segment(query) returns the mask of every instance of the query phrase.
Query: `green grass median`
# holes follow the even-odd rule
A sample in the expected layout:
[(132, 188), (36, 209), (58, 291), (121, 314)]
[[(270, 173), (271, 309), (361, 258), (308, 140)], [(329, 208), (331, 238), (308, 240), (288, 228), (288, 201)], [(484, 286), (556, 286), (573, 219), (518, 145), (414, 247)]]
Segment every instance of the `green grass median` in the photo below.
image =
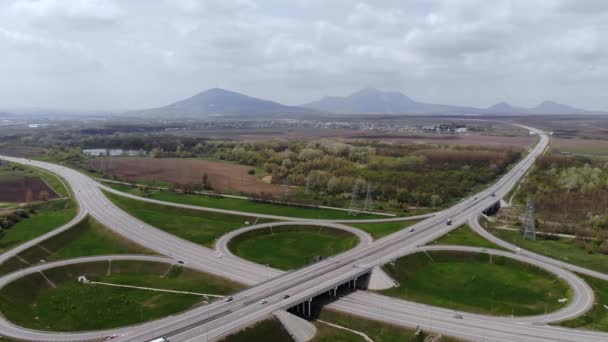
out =
[(556, 276), (534, 266), (503, 257), (493, 256), (484, 253), (434, 252), (412, 254), (396, 260), (394, 264), (385, 265), (385, 271), (401, 284), (397, 287), (379, 292), (386, 295), (427, 304), (476, 313), (509, 316), (534, 315), (554, 311), (565, 305), (557, 301), (562, 298), (569, 298), (571, 291), (567, 284)]
[[(246, 221), (252, 223), (257, 220), (252, 217), (248, 217), (235, 215), (231, 215), (166, 206), (142, 201), (125, 197), (108, 192), (104, 192), (107, 197), (115, 204), (133, 216), (153, 226), (189, 241), (209, 247), (213, 247), (216, 239), (233, 230), (245, 226)], [(258, 220), (259, 224), (264, 220)]]
[(359, 240), (355, 235), (341, 230), (315, 226), (297, 226), (285, 226), (255, 230), (240, 235), (232, 239), (228, 246), (233, 253), (245, 259), (264, 265), (284, 270), (296, 269), (315, 262), (321, 258), (325, 258), (343, 252), (356, 246)]
[(34, 205), (35, 213), (29, 217), (20, 221), (8, 229), (2, 230), (2, 234), (0, 237), (0, 252), (4, 252), (14, 247), (51, 231), (65, 224), (76, 216), (77, 209), (75, 204), (70, 199), (60, 199)]
[[(243, 286), (221, 278), (168, 264), (134, 261), (113, 261), (112, 263), (104, 262), (88, 263), (55, 268), (44, 272), (45, 278), (40, 274), (36, 273), (17, 280), (0, 290), (0, 310), (5, 317), (14, 323), (27, 328), (55, 331), (81, 331), (107, 329), (139, 323), (168, 316), (188, 309), (203, 302), (204, 298), (200, 295), (164, 292), (133, 288), (116, 287), (99, 284), (87, 284), (79, 283), (76, 278), (80, 275), (86, 275), (89, 280), (119, 284), (223, 295), (239, 290)], [(47, 279), (53, 282), (56, 287), (51, 286)]]
[(250, 213), (314, 219), (361, 219), (382, 218), (387, 216), (363, 213), (360, 213), (355, 216), (349, 215), (348, 211), (324, 208), (316, 208), (303, 206), (273, 203), (261, 201), (237, 198), (198, 194), (187, 194), (170, 191), (160, 191), (153, 189), (143, 192), (137, 187), (127, 185), (108, 182), (104, 182), (104, 184), (117, 190), (157, 200), (213, 208), (246, 212)]

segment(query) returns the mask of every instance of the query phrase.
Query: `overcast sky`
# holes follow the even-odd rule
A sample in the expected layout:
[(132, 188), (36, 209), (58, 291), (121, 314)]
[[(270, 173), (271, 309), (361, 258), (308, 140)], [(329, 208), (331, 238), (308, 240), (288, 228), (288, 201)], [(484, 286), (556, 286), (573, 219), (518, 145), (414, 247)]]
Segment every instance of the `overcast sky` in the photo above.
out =
[(211, 87), (221, 87), (289, 104), (308, 102), (324, 95), (344, 95), (363, 87), (400, 91), (419, 101), (486, 106), (505, 100), (516, 105), (531, 106), (548, 99), (592, 109), (608, 110), (608, 0), (523, 0), (519, 1), (457, 0), (382, 1), (306, 0), (119, 0), (0, 0), (0, 108), (27, 107), (98, 109), (124, 109), (153, 107), (184, 98)]

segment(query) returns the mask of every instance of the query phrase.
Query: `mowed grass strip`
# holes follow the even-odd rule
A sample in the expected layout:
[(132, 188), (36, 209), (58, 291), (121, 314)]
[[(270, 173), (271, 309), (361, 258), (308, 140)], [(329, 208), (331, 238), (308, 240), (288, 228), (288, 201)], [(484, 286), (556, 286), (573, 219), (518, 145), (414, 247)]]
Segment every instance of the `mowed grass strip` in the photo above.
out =
[[(103, 193), (115, 204), (133, 216), (153, 226), (184, 239), (202, 245), (209, 247), (213, 247), (215, 240), (227, 233), (235, 229), (245, 226), (246, 221), (253, 223), (256, 218), (179, 208), (150, 203), (128, 198), (107, 192)], [(258, 223), (263, 222), (259, 219)]]
[(160, 191), (152, 189), (146, 192), (141, 191), (138, 187), (136, 187), (108, 182), (104, 182), (104, 184), (117, 190), (162, 201), (206, 207), (262, 214), (313, 219), (362, 219), (381, 218), (386, 216), (363, 213), (359, 213), (356, 217), (349, 215), (348, 211), (320, 208), (307, 207), (294, 205), (285, 205), (260, 201), (226, 197), (194, 194), (186, 194), (170, 191)]
[(75, 217), (77, 210), (76, 205), (70, 200), (62, 199), (40, 204), (34, 206), (36, 213), (27, 218), (22, 220), (7, 230), (4, 230), (0, 238), (0, 252), (4, 252), (11, 248), (49, 232), (65, 224)]
[[(423, 331), (420, 335), (415, 335), (415, 330), (393, 325), (383, 322), (363, 318), (327, 309), (322, 309), (318, 317), (318, 319), (366, 334), (372, 341), (393, 342), (405, 342), (424, 341), (428, 335)], [(315, 322), (318, 331), (313, 341), (314, 342), (349, 341), (357, 342), (364, 341), (362, 337), (351, 332), (332, 327), (320, 322)], [(458, 341), (455, 339), (442, 336), (440, 341), (445, 342)]]
[(536, 240), (524, 239), (522, 233), (518, 231), (499, 229), (491, 229), (490, 232), (499, 238), (516, 245), (524, 249), (553, 258), (559, 260), (604, 273), (608, 273), (608, 255), (599, 253), (593, 253), (576, 244), (576, 240), (573, 238), (544, 239), (542, 235), (538, 234)]
[(554, 311), (565, 305), (558, 302), (559, 298), (570, 298), (571, 291), (567, 284), (554, 275), (533, 266), (507, 258), (488, 255), (484, 253), (445, 252), (417, 253), (396, 260), (394, 264), (385, 265), (386, 272), (400, 283), (399, 287), (381, 291), (382, 294), (432, 305), (470, 312), (497, 315), (534, 315)]
[(294, 341), (277, 318), (273, 317), (256, 323), (240, 331), (230, 335), (220, 340), (222, 342), (249, 342), (253, 341), (276, 342), (283, 342)]
[[(0, 290), (0, 309), (6, 318), (23, 327), (56, 331), (82, 331), (114, 328), (160, 318), (183, 311), (202, 303), (203, 297), (198, 295), (169, 293), (139, 289), (114, 287), (102, 285), (78, 283), (76, 279), (79, 275), (86, 275), (89, 279), (112, 283), (121, 283), (126, 278), (134, 279), (140, 278), (141, 282), (132, 285), (176, 289), (186, 289), (193, 292), (223, 295), (237, 291), (241, 286), (227, 280), (191, 270), (182, 270), (181, 267), (158, 263), (131, 261), (114, 261), (111, 265), (107, 262), (88, 263), (57, 268), (46, 271), (45, 275), (55, 283), (56, 288), (51, 287), (45, 279), (38, 273), (19, 279)], [(110, 268), (112, 275), (105, 275)]]
[(468, 246), (489, 248), (498, 249), (502, 249), (502, 248), (487, 240), (473, 231), (468, 224), (464, 224), (435, 240), (430, 243), (432, 245), (453, 245)]
[(315, 262), (320, 259), (335, 255), (355, 247), (359, 241), (357, 237), (351, 233), (336, 229), (317, 226), (302, 226), (294, 225), (260, 229), (244, 233), (232, 239), (229, 243), (229, 249), (236, 255), (248, 260), (282, 270), (296, 269)]
[(595, 303), (592, 309), (576, 319), (571, 320), (560, 323), (561, 326), (572, 328), (578, 328), (602, 331), (608, 331), (608, 282), (597, 278), (579, 274), (580, 277), (594, 290), (595, 296)]
[(18, 165), (28, 171), (38, 176), (44, 181), (61, 197), (69, 197), (70, 193), (63, 180), (58, 176), (48, 171), (43, 170), (33, 167), (22, 165)]
[(42, 261), (53, 261), (87, 256), (121, 254), (154, 254), (153, 252), (131, 241), (126, 239), (106, 228), (91, 217), (88, 217), (73, 227), (42, 242), (18, 254), (18, 257), (14, 257), (9, 259), (0, 266), (0, 274), (5, 274), (23, 268), (40, 263)]

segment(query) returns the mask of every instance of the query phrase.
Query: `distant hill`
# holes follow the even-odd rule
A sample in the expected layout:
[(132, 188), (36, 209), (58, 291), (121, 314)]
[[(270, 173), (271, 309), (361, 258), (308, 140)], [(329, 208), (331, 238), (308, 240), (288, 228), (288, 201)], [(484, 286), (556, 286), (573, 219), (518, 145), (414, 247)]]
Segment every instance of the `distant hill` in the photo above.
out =
[(344, 97), (324, 97), (320, 100), (301, 105), (302, 106), (320, 111), (345, 114), (383, 114), (387, 115), (408, 114), (485, 114), (508, 115), (545, 114), (607, 114), (597, 111), (589, 111), (550, 101), (546, 101), (533, 108), (526, 108), (513, 106), (505, 102), (501, 102), (487, 108), (479, 108), (468, 106), (459, 106), (418, 102), (399, 92), (387, 92), (372, 88), (367, 88)]
[(479, 109), (471, 107), (467, 107), (417, 102), (399, 92), (387, 92), (372, 88), (366, 88), (345, 97), (325, 97), (320, 100), (308, 103), (301, 106), (321, 111), (350, 114), (463, 114), (478, 113)]
[(275, 116), (281, 114), (307, 114), (314, 113), (314, 110), (306, 108), (292, 106), (288, 106), (275, 102), (256, 98), (219, 88), (213, 88), (183, 100), (161, 107), (143, 110), (131, 111), (126, 114), (149, 117), (158, 117), (167, 116), (180, 117), (201, 118), (221, 115), (226, 116)]
[(505, 115), (560, 114), (607, 114), (580, 109), (550, 101), (546, 101), (532, 108), (515, 107), (503, 101), (487, 108), (479, 108), (468, 106), (459, 106), (418, 102), (399, 92), (393, 91), (383, 91), (372, 88), (366, 88), (344, 97), (323, 97), (322, 99), (299, 106), (288, 106), (275, 102), (261, 99), (219, 88), (214, 88), (202, 92), (186, 99), (161, 107), (127, 112), (126, 115), (154, 118), (174, 117), (189, 118), (205, 118), (217, 116), (250, 117), (275, 117), (281, 115), (299, 116), (300, 115), (325, 113), (346, 114), (376, 114), (389, 115), (412, 114), (488, 114)]
[(538, 115), (545, 114), (561, 115), (570, 114), (578, 115), (591, 114), (606, 114), (599, 111), (592, 111), (578, 108), (550, 101), (545, 101), (535, 107), (530, 108), (518, 107), (513, 106), (505, 102), (498, 103), (481, 111), (487, 114), (515, 115), (520, 114)]

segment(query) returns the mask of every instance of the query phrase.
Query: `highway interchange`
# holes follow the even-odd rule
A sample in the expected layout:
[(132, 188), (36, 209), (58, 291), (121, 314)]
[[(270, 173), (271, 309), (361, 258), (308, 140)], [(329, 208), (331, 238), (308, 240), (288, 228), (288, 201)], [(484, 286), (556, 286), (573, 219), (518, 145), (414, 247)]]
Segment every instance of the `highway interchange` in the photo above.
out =
[[(283, 272), (240, 259), (229, 253), (218, 259), (215, 251), (181, 239), (144, 223), (121, 210), (107, 199), (101, 189), (127, 196), (134, 197), (103, 186), (81, 173), (59, 165), (17, 158), (0, 157), (7, 160), (38, 167), (58, 174), (69, 184), (80, 207), (77, 217), (67, 225), (1, 255), (1, 262), (73, 225), (88, 214), (104, 225), (129, 239), (172, 259), (184, 261), (187, 266), (253, 286), (233, 296), (235, 300), (228, 303), (220, 301), (163, 319), (135, 326), (105, 331), (80, 333), (50, 333), (20, 328), (5, 320), (0, 320), (0, 334), (22, 339), (46, 341), (69, 341), (97, 339), (117, 334), (119, 341), (145, 341), (166, 335), (170, 341), (197, 341), (224, 336), (262, 318), (332, 289), (337, 285), (367, 273), (372, 269), (401, 256), (419, 251), (424, 244), (469, 221), (474, 229), (483, 231), (476, 221), (480, 213), (505, 195), (518, 181), (548, 145), (548, 136), (532, 128), (527, 128), (539, 136), (539, 141), (519, 163), (493, 185), (481, 192), (412, 226), (414, 230), (405, 229), (373, 242), (359, 233), (362, 242), (355, 249), (293, 272)], [(598, 272), (591, 271), (527, 252), (521, 252), (501, 241), (502, 246), (517, 253), (509, 253), (509, 257), (521, 258), (560, 275), (573, 287), (573, 297), (569, 305), (556, 312), (544, 316), (510, 318), (468, 314), (462, 319), (454, 318), (454, 311), (400, 300), (360, 291), (344, 296), (327, 306), (364, 317), (410, 327), (420, 326), (425, 329), (469, 340), (504, 341), (608, 341), (608, 334), (555, 327), (544, 324), (576, 317), (593, 305), (593, 293), (585, 283), (566, 269), (593, 275)], [(303, 223), (343, 227), (355, 220), (316, 220), (220, 210), (156, 201), (161, 204), (254, 217), (263, 217)], [(395, 221), (413, 218), (384, 218), (358, 221), (375, 222)], [(218, 246), (224, 246), (229, 237), (222, 237)], [(257, 304), (261, 298), (269, 302), (264, 305)], [(453, 225), (445, 225), (448, 218), (453, 220)], [(498, 251), (484, 251), (495, 253), (507, 253)], [(596, 274), (604, 279), (606, 275)]]

